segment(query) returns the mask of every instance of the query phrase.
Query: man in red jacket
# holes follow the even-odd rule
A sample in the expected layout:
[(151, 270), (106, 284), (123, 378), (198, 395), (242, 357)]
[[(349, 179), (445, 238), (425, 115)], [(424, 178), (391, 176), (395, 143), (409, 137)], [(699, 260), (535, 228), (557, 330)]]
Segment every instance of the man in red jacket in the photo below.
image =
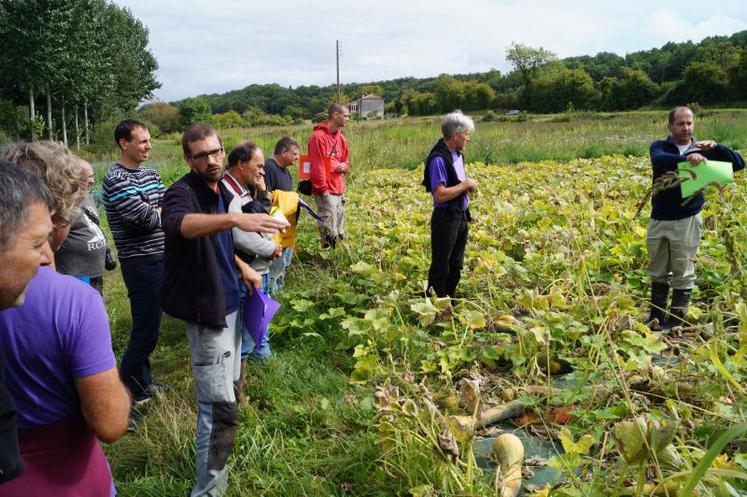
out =
[(319, 214), (323, 221), (319, 228), (323, 247), (335, 247), (336, 243), (344, 238), (344, 208), (345, 176), (350, 172), (349, 161), (349, 150), (347, 141), (342, 133), (342, 129), (347, 123), (349, 119), (349, 111), (344, 105), (335, 102), (328, 109), (328, 121), (321, 123), (314, 127), (313, 133), (308, 144), (308, 152), (311, 163), (311, 171), (312, 193), (316, 202)]

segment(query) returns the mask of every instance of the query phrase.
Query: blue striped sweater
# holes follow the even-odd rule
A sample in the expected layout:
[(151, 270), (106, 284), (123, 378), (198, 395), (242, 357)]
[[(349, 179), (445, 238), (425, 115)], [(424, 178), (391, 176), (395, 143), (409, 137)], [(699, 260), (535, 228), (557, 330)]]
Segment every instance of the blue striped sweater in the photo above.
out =
[(155, 170), (148, 168), (129, 169), (117, 163), (105, 174), (103, 182), (103, 198), (109, 226), (113, 236), (120, 260), (124, 263), (132, 262), (143, 263), (162, 260), (164, 247), (164, 234), (161, 227), (160, 215), (156, 209), (162, 205), (165, 188), (159, 175)]

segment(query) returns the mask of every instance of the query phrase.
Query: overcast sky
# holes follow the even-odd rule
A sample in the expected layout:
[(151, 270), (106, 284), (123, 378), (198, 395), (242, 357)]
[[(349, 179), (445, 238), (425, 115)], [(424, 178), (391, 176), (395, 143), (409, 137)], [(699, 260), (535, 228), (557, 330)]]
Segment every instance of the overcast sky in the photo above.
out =
[(341, 40), (341, 79), (343, 83), (376, 81), (408, 76), (423, 77), (447, 73), (481, 72), (494, 68), (507, 73), (511, 68), (505, 59), (505, 49), (513, 41), (554, 51), (560, 58), (606, 51), (621, 54), (658, 47), (669, 41), (699, 41), (709, 35), (727, 35), (747, 29), (747, 0), (694, 1), (604, 0), (559, 1), (543, 0), (358, 0), (317, 2), (296, 0), (114, 0), (119, 5), (128, 7), (150, 30), (150, 48), (159, 62), (157, 99), (170, 101), (205, 93), (222, 93), (256, 83), (277, 83), (284, 86), (327, 85), (335, 82), (335, 40)]

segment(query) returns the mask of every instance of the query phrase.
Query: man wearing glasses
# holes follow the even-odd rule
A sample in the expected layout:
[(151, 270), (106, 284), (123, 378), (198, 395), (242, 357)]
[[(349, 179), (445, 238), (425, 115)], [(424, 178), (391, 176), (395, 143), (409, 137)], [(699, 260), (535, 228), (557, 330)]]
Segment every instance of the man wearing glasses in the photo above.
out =
[(149, 158), (151, 148), (150, 135), (146, 124), (128, 118), (120, 122), (115, 129), (114, 138), (121, 152), (119, 161), (106, 174), (103, 181), (103, 196), (108, 222), (117, 250), (123, 278), (128, 291), (132, 320), (131, 336), (126, 350), (122, 358), (120, 373), (123, 381), (130, 390), (135, 404), (144, 402), (165, 389), (163, 384), (153, 382), (151, 371), (150, 357), (157, 344), (162, 312), (159, 306), (156, 291), (158, 287), (163, 267), (164, 237), (161, 227), (160, 210), (164, 193), (164, 185), (158, 173), (153, 169), (140, 166)]
[(231, 452), (238, 420), (235, 383), (239, 380), (241, 333), (237, 326), (239, 294), (237, 269), (250, 292), (261, 284), (261, 277), (235, 255), (231, 229), (236, 228), (250, 232), (276, 232), (287, 228), (287, 222), (279, 221), (265, 214), (228, 213), (228, 207), (233, 196), (222, 182), (224, 153), (222, 142), (215, 129), (204, 123), (195, 123), (184, 131), (182, 142), (184, 157), (191, 171), (167, 189), (164, 199), (162, 221), (166, 238), (163, 279), (159, 293), (162, 308), (167, 314), (185, 321), (198, 404), (196, 443), (197, 482), (191, 493), (191, 497), (223, 495), (228, 483), (227, 459)]

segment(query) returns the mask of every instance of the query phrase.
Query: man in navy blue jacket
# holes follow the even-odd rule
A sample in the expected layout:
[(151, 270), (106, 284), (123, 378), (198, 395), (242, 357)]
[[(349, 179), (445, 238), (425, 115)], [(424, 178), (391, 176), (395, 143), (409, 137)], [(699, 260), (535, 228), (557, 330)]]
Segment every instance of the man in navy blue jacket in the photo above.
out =
[(167, 314), (185, 321), (198, 405), (198, 417), (196, 439), (196, 460), (197, 482), (191, 493), (192, 497), (222, 495), (227, 485), (228, 477), (227, 459), (231, 452), (238, 420), (235, 385), (239, 378), (241, 333), (237, 323), (239, 300), (238, 271), (248, 288), (259, 287), (260, 276), (235, 255), (231, 230), (236, 227), (246, 231), (273, 232), (284, 229), (288, 225), (265, 214), (228, 213), (228, 207), (233, 196), (220, 181), (223, 171), (224, 148), (216, 130), (204, 123), (196, 123), (185, 129), (182, 141), (184, 158), (192, 170), (166, 190), (163, 203), (162, 223), (165, 234), (165, 255), (163, 276), (159, 294), (162, 307)]
[[(687, 200), (682, 197), (681, 188), (677, 186), (659, 191), (652, 198), (652, 212), (647, 228), (647, 245), (649, 257), (648, 270), (652, 277), (651, 298), (651, 311), (648, 320), (650, 327), (658, 324), (661, 329), (667, 329), (684, 324), (683, 320), (686, 315), (696, 277), (693, 261), (697, 251), (704, 224), (700, 215), (705, 200), (702, 191)], [(695, 166), (706, 160), (730, 162), (734, 171), (744, 169), (744, 161), (738, 153), (712, 140), (699, 141), (693, 138), (693, 111), (687, 107), (675, 107), (668, 115), (669, 138), (651, 143), (650, 150), (654, 182), (669, 171), (677, 171), (679, 163), (686, 161)], [(667, 314), (670, 286), (673, 290), (671, 305)]]

